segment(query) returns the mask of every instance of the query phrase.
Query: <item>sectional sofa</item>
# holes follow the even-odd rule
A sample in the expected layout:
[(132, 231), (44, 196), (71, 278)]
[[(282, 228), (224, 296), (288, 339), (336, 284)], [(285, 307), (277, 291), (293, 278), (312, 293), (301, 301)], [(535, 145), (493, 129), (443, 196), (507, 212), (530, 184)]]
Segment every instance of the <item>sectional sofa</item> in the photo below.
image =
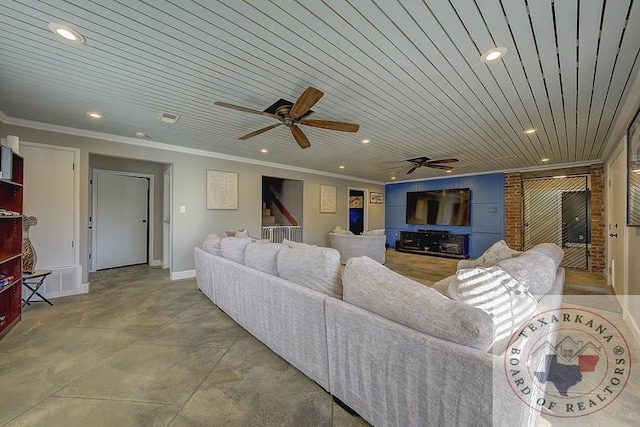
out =
[[(505, 379), (503, 355), (507, 340), (495, 340), (494, 318), (485, 311), (464, 302), (447, 298), (437, 291), (399, 275), (367, 257), (351, 258), (341, 272), (340, 256), (336, 249), (266, 243), (231, 237), (208, 242), (194, 250), (198, 287), (212, 302), (249, 332), (331, 394), (340, 403), (351, 409), (375, 426), (449, 426), (472, 425), (535, 426), (540, 412), (516, 396)], [(565, 271), (554, 261), (534, 268), (554, 270), (543, 272), (553, 280), (542, 294), (537, 295), (536, 313), (558, 307), (561, 302)], [(436, 284), (445, 293), (452, 285), (453, 277)], [(537, 389), (527, 398), (534, 402), (544, 390)], [(521, 276), (528, 262), (520, 262), (515, 274)]]

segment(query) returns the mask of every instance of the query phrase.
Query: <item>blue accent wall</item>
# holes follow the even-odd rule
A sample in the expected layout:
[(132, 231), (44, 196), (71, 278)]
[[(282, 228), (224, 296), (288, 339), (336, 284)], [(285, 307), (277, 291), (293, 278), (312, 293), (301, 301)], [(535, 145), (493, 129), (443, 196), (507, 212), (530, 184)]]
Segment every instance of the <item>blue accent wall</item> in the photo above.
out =
[[(500, 173), (493, 174), (435, 179), (421, 181), (393, 183), (385, 185), (385, 224), (387, 241), (391, 247), (395, 247), (395, 242), (399, 237), (399, 231), (414, 231), (419, 229), (444, 230), (460, 234), (469, 234), (469, 254), (471, 258), (477, 258), (494, 243), (504, 238), (504, 174)], [(406, 224), (406, 193), (413, 191), (451, 189), (468, 187), (471, 191), (471, 203), (470, 226), (446, 226)]]

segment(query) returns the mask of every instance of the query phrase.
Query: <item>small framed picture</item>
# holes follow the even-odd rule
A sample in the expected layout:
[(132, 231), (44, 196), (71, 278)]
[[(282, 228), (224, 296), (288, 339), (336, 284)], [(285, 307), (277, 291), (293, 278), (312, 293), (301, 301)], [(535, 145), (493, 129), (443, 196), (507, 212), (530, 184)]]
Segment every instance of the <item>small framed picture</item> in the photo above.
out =
[(370, 192), (370, 204), (383, 204), (383, 193), (374, 192)]

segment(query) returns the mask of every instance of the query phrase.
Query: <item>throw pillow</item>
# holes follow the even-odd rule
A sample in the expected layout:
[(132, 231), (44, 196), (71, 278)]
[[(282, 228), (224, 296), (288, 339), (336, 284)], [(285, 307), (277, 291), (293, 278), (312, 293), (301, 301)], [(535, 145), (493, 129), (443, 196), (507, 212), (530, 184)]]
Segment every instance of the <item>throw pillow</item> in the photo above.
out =
[(226, 237), (221, 240), (221, 253), (223, 257), (236, 262), (243, 264), (244, 262), (244, 252), (247, 245), (253, 242), (253, 239), (246, 237), (242, 238), (238, 237)]
[(214, 255), (221, 256), (221, 237), (217, 234), (209, 234), (206, 238), (201, 247), (206, 251)]
[(282, 244), (289, 247), (290, 248), (314, 248), (318, 246), (316, 245), (311, 245), (299, 242), (292, 241), (285, 238), (284, 240), (283, 238)]
[(227, 230), (225, 231), (226, 235), (226, 237), (248, 237), (248, 233), (246, 229), (240, 229), (236, 230)]
[(367, 236), (384, 236), (385, 234), (385, 229), (378, 229), (374, 230), (363, 231), (362, 234), (362, 235)]
[(392, 271), (370, 258), (364, 256), (349, 258), (343, 276), (344, 301), (426, 334), (475, 348), (486, 350), (491, 346), (493, 339), (493, 323), (490, 315), (481, 309), (449, 298), (430, 288)]
[(553, 259), (539, 252), (531, 251), (527, 251), (520, 256), (500, 261), (497, 265), (512, 276), (530, 292), (534, 295), (541, 296), (549, 292), (553, 286), (556, 277), (557, 267)]
[(338, 298), (342, 298), (342, 286), (340, 274), (340, 255), (338, 251), (332, 248), (316, 247), (310, 247), (294, 248), (284, 247), (279, 252), (277, 256), (277, 267), (278, 275), (282, 278), (330, 296)]
[(272, 243), (254, 242), (256, 243), (251, 243), (246, 246), (244, 256), (244, 264), (248, 266), (266, 273), (277, 276), (278, 275), (277, 264), (277, 256), (281, 249), (285, 247), (284, 245), (277, 243)]
[(521, 252), (511, 249), (504, 240), (500, 240), (487, 249), (482, 255), (475, 260), (460, 260), (457, 265), (457, 270), (472, 268), (479, 266), (485, 267), (498, 264), (502, 260), (511, 258), (520, 255)]
[(562, 248), (557, 245), (553, 243), (543, 243), (535, 246), (526, 252), (533, 252), (540, 253), (547, 256), (553, 260), (557, 270), (558, 266), (559, 267), (564, 257), (564, 252)]
[(494, 341), (510, 336), (534, 314), (537, 304), (535, 297), (528, 292), (526, 288), (500, 267), (491, 266), (485, 268), (481, 267), (461, 270), (456, 273), (456, 280), (452, 281), (448, 288), (448, 295), (452, 298), (483, 310), (492, 316), (495, 328), (494, 333)]

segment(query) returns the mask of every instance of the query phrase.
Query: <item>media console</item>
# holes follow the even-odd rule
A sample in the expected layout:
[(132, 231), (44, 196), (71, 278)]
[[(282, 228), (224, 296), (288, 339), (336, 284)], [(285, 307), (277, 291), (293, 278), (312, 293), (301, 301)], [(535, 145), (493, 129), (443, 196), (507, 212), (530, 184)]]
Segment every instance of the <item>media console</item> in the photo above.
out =
[(400, 231), (400, 238), (396, 243), (396, 250), (402, 252), (432, 255), (464, 259), (469, 257), (468, 248), (469, 234), (455, 234), (445, 231), (419, 230), (417, 231)]

